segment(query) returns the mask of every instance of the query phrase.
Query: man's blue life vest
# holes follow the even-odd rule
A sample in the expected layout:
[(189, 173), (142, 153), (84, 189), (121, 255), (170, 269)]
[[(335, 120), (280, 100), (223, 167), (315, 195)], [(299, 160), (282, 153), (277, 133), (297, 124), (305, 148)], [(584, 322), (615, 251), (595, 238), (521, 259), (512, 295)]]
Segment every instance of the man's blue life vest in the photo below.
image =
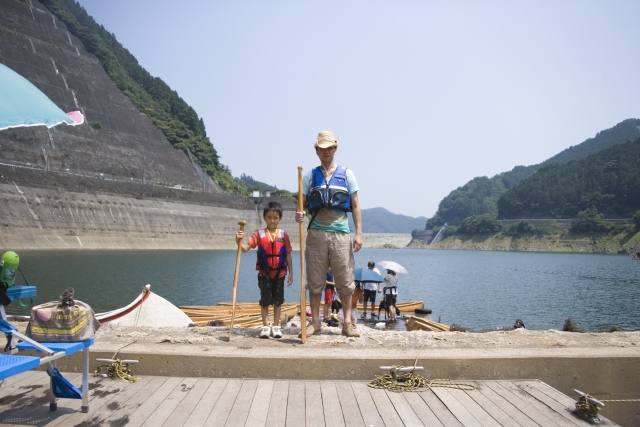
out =
[(267, 275), (272, 271), (278, 271), (275, 276), (277, 277), (280, 271), (287, 269), (287, 254), (285, 242), (285, 234), (283, 230), (277, 229), (274, 241), (272, 243), (269, 234), (264, 228), (260, 230), (258, 230), (259, 236), (259, 244), (257, 250), (257, 257), (256, 270), (260, 270)]
[(307, 205), (310, 212), (315, 214), (320, 208), (325, 208), (341, 210), (347, 212), (351, 212), (351, 199), (347, 187), (346, 168), (337, 165), (335, 172), (329, 182), (326, 182), (320, 167), (313, 168), (310, 189), (307, 199)]

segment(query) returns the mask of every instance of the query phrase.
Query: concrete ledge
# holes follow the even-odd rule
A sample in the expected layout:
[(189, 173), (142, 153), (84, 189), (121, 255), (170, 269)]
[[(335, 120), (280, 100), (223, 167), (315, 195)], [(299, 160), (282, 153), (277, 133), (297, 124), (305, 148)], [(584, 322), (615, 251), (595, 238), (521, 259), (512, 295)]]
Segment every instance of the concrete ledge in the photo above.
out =
[[(539, 379), (566, 393), (578, 388), (600, 395), (623, 395), (640, 394), (640, 355), (625, 351), (595, 352), (588, 350), (577, 352), (573, 350), (569, 352), (550, 352), (546, 354), (524, 356), (501, 350), (492, 351), (493, 356), (486, 356), (476, 351), (439, 351), (435, 354), (419, 357), (417, 365), (425, 367), (423, 375), (431, 379), (441, 378), (461, 380)], [(133, 347), (120, 352), (118, 357), (125, 359), (136, 359), (141, 362), (133, 366), (132, 371), (137, 375), (200, 377), (254, 378), (328, 380), (370, 380), (381, 373), (379, 365), (397, 365), (412, 366), (416, 358), (375, 354), (368, 350), (358, 352), (348, 351), (342, 356), (317, 352), (302, 354), (299, 350), (265, 355), (248, 348), (227, 354), (214, 351), (172, 348), (167, 351), (139, 352)], [(77, 371), (81, 364), (80, 354), (59, 360), (58, 365), (63, 371)], [(91, 351), (91, 370), (97, 367), (96, 358), (111, 358), (114, 353), (96, 348)]]

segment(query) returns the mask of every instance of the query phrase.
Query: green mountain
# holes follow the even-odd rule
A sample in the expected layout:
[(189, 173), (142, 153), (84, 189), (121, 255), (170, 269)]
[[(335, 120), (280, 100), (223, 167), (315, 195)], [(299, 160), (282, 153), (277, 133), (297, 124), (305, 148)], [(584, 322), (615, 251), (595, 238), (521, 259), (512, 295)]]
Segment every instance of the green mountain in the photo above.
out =
[(578, 145), (569, 147), (556, 155), (537, 165), (525, 166), (517, 166), (510, 171), (499, 174), (491, 178), (486, 177), (477, 177), (453, 191), (440, 202), (437, 212), (427, 223), (426, 229), (441, 226), (446, 222), (457, 225), (465, 218), (476, 215), (489, 214), (493, 216), (498, 215), (497, 200), (510, 188), (534, 174), (545, 165), (554, 164), (563, 164), (575, 160), (581, 159), (614, 145), (634, 140), (640, 136), (640, 119), (628, 119), (611, 128), (600, 132), (593, 138), (588, 139)]
[(233, 178), (237, 183), (245, 186), (245, 187), (249, 192), (258, 191), (262, 192), (267, 191), (271, 192), (271, 196), (279, 196), (291, 198), (297, 202), (297, 193), (295, 194), (287, 190), (279, 189), (275, 186), (270, 185), (260, 181), (256, 180), (251, 176), (243, 173), (239, 178)]
[[(363, 222), (363, 232), (370, 233), (410, 233), (414, 230), (419, 229), (423, 229), (427, 217), (412, 217), (400, 214), (395, 214), (381, 207), (362, 210)], [(355, 231), (355, 226), (350, 214), (349, 216), (349, 225), (352, 231)]]
[(525, 218), (575, 218), (580, 211), (595, 207), (598, 212), (608, 217), (630, 217), (640, 209), (640, 137), (634, 141), (615, 145), (584, 158), (563, 164), (551, 163), (543, 166), (535, 174), (516, 185), (504, 193), (497, 202), (498, 217), (502, 219)]
[(73, 0), (42, 0), (41, 2), (59, 19), (63, 22), (71, 33), (80, 39), (88, 51), (97, 57), (101, 65), (119, 90), (129, 97), (138, 110), (149, 117), (155, 126), (160, 129), (176, 150), (189, 151), (195, 159), (196, 163), (226, 191), (248, 195), (248, 189), (243, 182), (235, 182), (228, 167), (220, 163), (218, 155), (206, 132), (203, 120), (197, 114), (178, 94), (159, 78), (151, 76), (138, 62), (134, 56), (117, 41), (115, 37), (88, 15), (85, 9)]
[(248, 186), (251, 191), (255, 190), (264, 191), (273, 191), (278, 190), (277, 187), (270, 185), (260, 181), (255, 180), (252, 176), (243, 173), (239, 178), (235, 178), (236, 182), (243, 182)]

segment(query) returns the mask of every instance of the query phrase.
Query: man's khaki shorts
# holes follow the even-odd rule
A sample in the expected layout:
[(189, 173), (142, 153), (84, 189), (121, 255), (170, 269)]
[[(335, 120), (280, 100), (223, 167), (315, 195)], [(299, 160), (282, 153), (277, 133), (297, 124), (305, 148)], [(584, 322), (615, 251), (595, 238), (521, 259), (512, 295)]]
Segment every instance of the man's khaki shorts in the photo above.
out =
[(307, 236), (305, 251), (307, 285), (310, 292), (314, 294), (321, 294), (325, 286), (327, 269), (331, 266), (335, 281), (336, 292), (340, 295), (351, 295), (355, 288), (354, 275), (355, 263), (350, 235), (343, 232), (331, 232), (315, 229), (310, 229)]

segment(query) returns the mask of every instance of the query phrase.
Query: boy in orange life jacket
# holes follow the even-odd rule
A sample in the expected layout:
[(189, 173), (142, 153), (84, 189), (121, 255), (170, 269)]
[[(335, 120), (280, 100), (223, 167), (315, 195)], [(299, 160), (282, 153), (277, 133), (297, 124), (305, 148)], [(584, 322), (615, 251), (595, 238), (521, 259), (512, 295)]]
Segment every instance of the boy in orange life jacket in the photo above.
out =
[[(282, 334), (280, 326), (280, 320), (281, 306), (284, 301), (284, 281), (288, 270), (289, 274), (287, 285), (291, 286), (293, 282), (292, 260), (290, 254), (292, 250), (288, 234), (277, 227), (282, 217), (282, 206), (276, 202), (271, 202), (264, 208), (263, 217), (267, 227), (262, 230), (256, 230), (249, 239), (248, 244), (243, 243), (244, 232), (238, 231), (236, 235), (236, 241), (240, 244), (243, 253), (258, 246), (256, 268), (259, 272), (258, 277), (258, 284), (261, 295), (259, 305), (260, 305), (263, 324), (259, 337), (266, 339), (271, 335), (275, 338), (281, 338)], [(270, 305), (274, 305), (274, 315), (273, 326), (269, 328), (268, 317), (268, 309)]]

